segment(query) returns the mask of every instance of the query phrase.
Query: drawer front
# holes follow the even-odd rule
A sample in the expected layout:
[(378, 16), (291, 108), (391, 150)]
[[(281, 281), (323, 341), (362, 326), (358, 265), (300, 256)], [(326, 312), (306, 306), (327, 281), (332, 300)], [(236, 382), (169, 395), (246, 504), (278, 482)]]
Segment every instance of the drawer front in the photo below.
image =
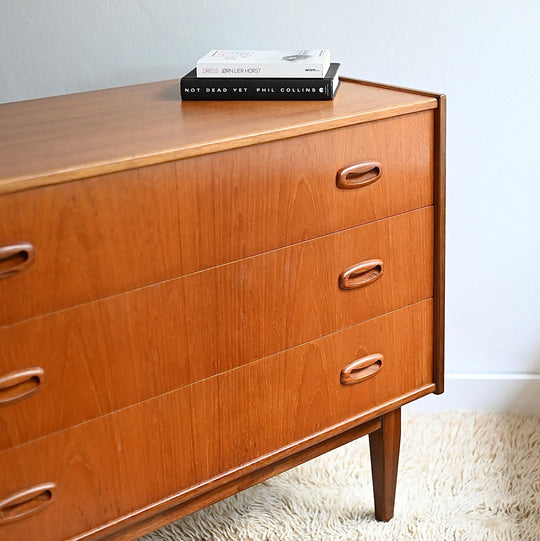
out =
[[(134, 170), (0, 197), (0, 247), (15, 247), (15, 253), (0, 258), (0, 326), (12, 323), (225, 263), (431, 204), (433, 168), (433, 111), (408, 115)], [(342, 177), (349, 188), (337, 188), (337, 171), (361, 164)], [(31, 254), (16, 249), (20, 243), (30, 243)]]
[[(50, 483), (51, 504), (26, 502), (26, 507), (12, 507), (6, 517), (11, 519), (29, 509), (35, 512), (14, 520), (0, 520), (0, 537), (6, 541), (25, 539), (56, 540), (70, 537), (137, 510), (249, 463), (344, 421), (348, 421), (387, 402), (432, 383), (432, 301), (426, 300), (226, 373), (10, 450), (0, 453), (0, 502), (19, 492)], [(373, 354), (382, 360), (382, 367), (369, 377), (352, 384), (341, 384), (342, 371), (352, 362)]]
[[(33, 379), (36, 392), (0, 407), (0, 421), (6, 428), (0, 432), (0, 450), (234, 368), (376, 316), (433, 296), (433, 208), (427, 208), (411, 212), (226, 265), (0, 329), (3, 356), (0, 378), (35, 368), (43, 368), (43, 385)], [(348, 276), (346, 272), (360, 263), (380, 260), (380, 268), (370, 263), (367, 269)], [(17, 386), (0, 391), (0, 401), (6, 395), (17, 396)], [(340, 288), (340, 274), (342, 278), (352, 289)]]

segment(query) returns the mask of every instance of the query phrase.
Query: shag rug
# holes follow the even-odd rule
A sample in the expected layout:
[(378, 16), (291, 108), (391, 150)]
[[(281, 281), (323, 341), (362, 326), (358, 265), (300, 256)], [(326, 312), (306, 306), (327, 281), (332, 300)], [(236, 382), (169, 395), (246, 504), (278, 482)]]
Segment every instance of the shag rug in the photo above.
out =
[(413, 541), (540, 541), (540, 417), (522, 417), (510, 414), (483, 414), (466, 412), (435, 414), (403, 413), (401, 451), (394, 519), (387, 523), (377, 523), (374, 518), (368, 440), (366, 436), (143, 537), (140, 541), (320, 540)]

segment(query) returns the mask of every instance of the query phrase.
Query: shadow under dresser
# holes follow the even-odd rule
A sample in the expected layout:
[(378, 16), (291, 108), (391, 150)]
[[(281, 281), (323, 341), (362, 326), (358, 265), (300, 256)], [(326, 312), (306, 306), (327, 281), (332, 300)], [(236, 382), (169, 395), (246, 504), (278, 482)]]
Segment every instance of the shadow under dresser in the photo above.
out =
[(387, 521), (392, 517), (399, 452), (401, 406), (426, 394), (443, 392), (445, 175), (445, 96), (344, 78), (334, 101), (252, 101), (180, 102), (176, 80), (0, 105), (0, 538), (7, 541), (37, 539), (44, 541), (134, 538), (365, 434), (370, 438), (376, 518)]

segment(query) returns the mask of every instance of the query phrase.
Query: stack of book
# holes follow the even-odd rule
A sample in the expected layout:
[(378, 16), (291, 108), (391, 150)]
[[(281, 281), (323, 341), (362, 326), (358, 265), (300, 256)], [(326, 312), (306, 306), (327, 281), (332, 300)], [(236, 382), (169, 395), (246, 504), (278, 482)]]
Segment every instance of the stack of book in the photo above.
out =
[(326, 49), (279, 51), (229, 50), (213, 50), (197, 61), (197, 67), (180, 79), (181, 96), (183, 100), (330, 100), (335, 97), (339, 84), (338, 72), (340, 63), (330, 63), (330, 51)]

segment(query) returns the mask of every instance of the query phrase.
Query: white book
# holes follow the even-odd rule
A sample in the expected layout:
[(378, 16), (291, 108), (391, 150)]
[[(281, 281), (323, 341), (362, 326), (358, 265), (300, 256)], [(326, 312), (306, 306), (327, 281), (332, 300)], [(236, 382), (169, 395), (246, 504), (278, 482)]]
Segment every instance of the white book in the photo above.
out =
[(310, 50), (269, 51), (257, 50), (213, 50), (197, 61), (196, 71), (198, 77), (243, 78), (323, 78), (330, 67), (330, 51), (326, 49), (314, 49)]

